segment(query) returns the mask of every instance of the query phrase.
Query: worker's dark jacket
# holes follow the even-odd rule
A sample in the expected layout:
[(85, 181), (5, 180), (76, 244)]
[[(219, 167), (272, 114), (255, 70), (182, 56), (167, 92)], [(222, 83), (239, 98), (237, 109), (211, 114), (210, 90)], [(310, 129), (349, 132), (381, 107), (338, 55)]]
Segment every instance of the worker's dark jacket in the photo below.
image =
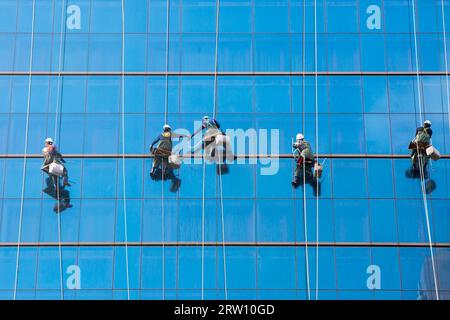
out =
[(297, 161), (300, 157), (304, 156), (306, 160), (314, 161), (314, 155), (311, 151), (311, 147), (309, 143), (307, 141), (303, 140), (304, 141), (298, 141), (293, 144), (294, 152), (294, 157)]
[(421, 126), (416, 129), (416, 141), (427, 144), (427, 145), (431, 144), (432, 131), (433, 130), (429, 127), (426, 128)]
[(166, 131), (158, 135), (158, 136), (152, 143), (150, 149), (151, 151), (155, 150), (155, 153), (158, 153), (158, 151), (162, 153), (167, 153), (169, 156), (172, 150), (172, 134), (170, 131)]

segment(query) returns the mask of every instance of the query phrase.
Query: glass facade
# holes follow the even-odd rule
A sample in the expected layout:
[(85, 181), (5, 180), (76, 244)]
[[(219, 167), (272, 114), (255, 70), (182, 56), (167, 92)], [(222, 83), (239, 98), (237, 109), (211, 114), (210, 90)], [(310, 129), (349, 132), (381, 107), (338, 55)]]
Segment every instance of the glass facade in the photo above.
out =
[[(448, 67), (450, 0), (124, 0), (103, 0), (1, 0), (0, 5), (0, 271), (0, 299), (354, 299), (437, 299), (450, 299), (450, 141)], [(257, 156), (230, 164), (228, 174), (218, 176), (214, 164), (184, 163), (176, 173), (182, 183), (177, 192), (171, 192), (170, 182), (154, 182), (149, 175), (152, 164), (148, 148), (166, 121), (175, 129), (184, 128), (192, 133), (204, 115), (215, 115), (223, 128), (258, 132)], [(74, 207), (55, 213), (55, 199), (43, 191), (49, 182), (41, 170), (43, 140), (52, 136), (66, 160), (72, 186), (65, 189)], [(426, 198), (419, 180), (404, 175), (410, 167), (408, 144), (424, 119), (432, 120), (433, 143), (444, 157), (430, 164)], [(310, 185), (293, 190), (292, 138), (301, 131), (324, 163), (319, 197)], [(267, 150), (259, 144), (265, 137), (271, 142)], [(238, 156), (252, 149), (251, 142), (243, 150)], [(285, 156), (268, 158), (268, 152)], [(264, 173), (275, 164), (275, 171)]]

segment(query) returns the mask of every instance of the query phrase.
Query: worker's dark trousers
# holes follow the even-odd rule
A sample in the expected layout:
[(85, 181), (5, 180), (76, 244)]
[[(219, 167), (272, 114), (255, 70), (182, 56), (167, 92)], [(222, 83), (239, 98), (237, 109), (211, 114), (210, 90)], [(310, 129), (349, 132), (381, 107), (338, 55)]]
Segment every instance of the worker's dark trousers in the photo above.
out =
[(168, 157), (156, 156), (154, 156), (153, 164), (152, 169), (153, 174), (154, 172), (154, 171), (162, 166), (162, 170), (165, 171), (167, 170), (168, 166)]
[[(303, 180), (303, 166), (297, 165), (294, 172), (294, 179), (298, 179), (302, 178)], [(308, 179), (313, 179), (312, 166), (310, 165), (306, 165), (305, 170), (306, 178), (305, 176), (306, 182), (308, 182)]]

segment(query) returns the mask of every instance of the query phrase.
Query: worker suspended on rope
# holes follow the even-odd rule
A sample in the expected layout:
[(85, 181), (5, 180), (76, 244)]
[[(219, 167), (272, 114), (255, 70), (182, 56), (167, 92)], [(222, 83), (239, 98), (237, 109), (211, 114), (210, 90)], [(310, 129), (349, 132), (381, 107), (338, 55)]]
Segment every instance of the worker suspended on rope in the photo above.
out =
[(192, 148), (192, 153), (197, 153), (200, 149), (204, 149), (205, 156), (207, 160), (211, 161), (213, 160), (218, 165), (217, 170), (218, 173), (223, 174), (228, 172), (228, 168), (224, 161), (225, 160), (231, 162), (236, 159), (231, 148), (229, 137), (220, 129), (220, 125), (216, 119), (211, 119), (207, 116), (202, 117), (202, 126), (191, 135), (191, 138), (200, 132), (204, 133), (203, 139)]
[(163, 132), (157, 136), (150, 146), (150, 151), (154, 156), (153, 163), (150, 175), (153, 180), (158, 180), (163, 178), (164, 180), (168, 179), (172, 180), (172, 188), (177, 190), (181, 182), (175, 175), (173, 171), (174, 169), (178, 169), (181, 165), (181, 160), (178, 154), (172, 154), (172, 138), (189, 137), (189, 136), (179, 134), (172, 132), (171, 127), (167, 124), (163, 126)]
[(55, 180), (56, 182), (58, 177), (63, 177), (63, 186), (70, 186), (68, 179), (68, 171), (64, 165), (65, 161), (51, 138), (47, 138), (45, 141), (45, 146), (42, 151), (44, 157), (44, 161), (43, 166), (40, 168)]
[[(322, 166), (318, 163), (316, 164), (313, 153), (309, 142), (305, 140), (303, 134), (300, 133), (296, 135), (296, 140), (293, 144), (293, 151), (294, 159), (296, 163), (294, 173), (294, 177), (292, 183), (293, 187), (296, 188), (303, 182), (303, 179), (312, 186), (314, 190), (314, 194), (318, 194), (317, 185), (317, 180), (315, 179), (320, 179), (322, 171)], [(303, 173), (305, 173), (305, 177), (303, 177)], [(320, 183), (319, 186), (320, 189)]]
[[(43, 191), (48, 194), (55, 198), (61, 199), (59, 205), (61, 209), (73, 207), (70, 203), (70, 199), (69, 192), (64, 188), (70, 186), (67, 168), (63, 165), (65, 161), (51, 138), (47, 138), (45, 141), (45, 146), (42, 150), (44, 158), (44, 162), (41, 168), (41, 170), (47, 173), (49, 177), (47, 180), (47, 187)], [(63, 179), (63, 184), (61, 188), (59, 179), (61, 176)]]
[(416, 130), (415, 138), (410, 142), (409, 147), (411, 151), (411, 157), (412, 165), (411, 174), (414, 176), (419, 176), (422, 169), (424, 179), (428, 179), (428, 163), (430, 158), (434, 160), (438, 160), (440, 158), (440, 154), (438, 150), (432, 146), (431, 139), (432, 136), (431, 121), (427, 120), (423, 122), (423, 126), (418, 127)]

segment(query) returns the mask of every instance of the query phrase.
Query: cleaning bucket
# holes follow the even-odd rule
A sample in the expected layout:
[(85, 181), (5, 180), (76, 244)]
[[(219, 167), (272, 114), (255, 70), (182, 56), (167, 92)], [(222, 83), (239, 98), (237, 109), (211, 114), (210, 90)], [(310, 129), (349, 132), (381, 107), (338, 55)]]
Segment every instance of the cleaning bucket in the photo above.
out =
[(173, 154), (168, 157), (169, 165), (169, 167), (173, 169), (179, 169), (181, 165), (182, 161), (179, 155), (177, 154)]
[(441, 154), (440, 153), (435, 147), (431, 146), (427, 148), (426, 151), (427, 157), (428, 155), (431, 159), (436, 161), (440, 159), (441, 158)]
[(49, 165), (49, 173), (56, 176), (61, 177), (63, 174), (64, 170), (64, 166), (55, 162), (54, 162)]
[(322, 175), (323, 167), (320, 163), (315, 163), (314, 168), (314, 178), (316, 179), (320, 179)]

